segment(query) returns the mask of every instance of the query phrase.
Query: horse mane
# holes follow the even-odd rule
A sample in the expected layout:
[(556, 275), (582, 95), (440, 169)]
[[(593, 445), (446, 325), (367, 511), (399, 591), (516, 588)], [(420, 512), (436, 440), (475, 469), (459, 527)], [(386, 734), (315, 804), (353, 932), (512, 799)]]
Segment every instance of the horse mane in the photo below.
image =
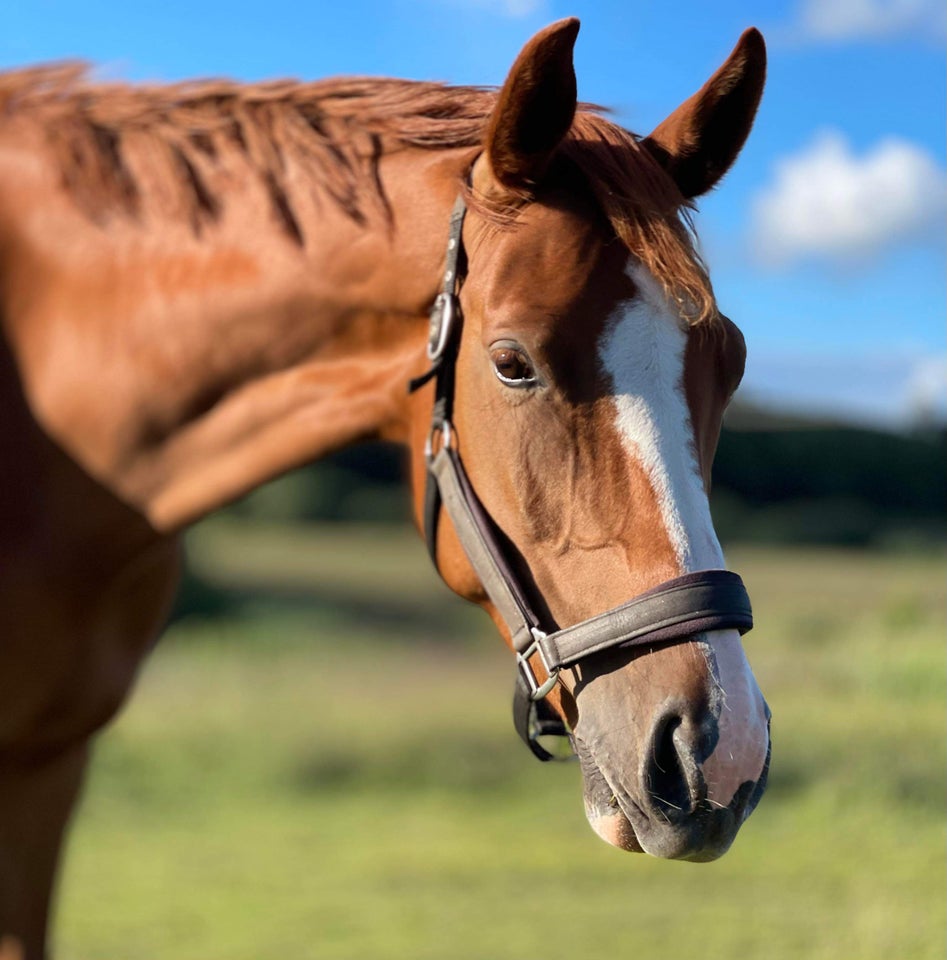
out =
[[(0, 73), (0, 122), (11, 117), (34, 122), (43, 131), (66, 190), (86, 215), (99, 222), (116, 212), (139, 218), (148, 199), (148, 212), (184, 219), (197, 234), (220, 217), (227, 196), (219, 187), (221, 170), (250, 171), (260, 182), (278, 219), (295, 243), (306, 242), (294, 207), (301, 188), (329, 198), (358, 223), (366, 222), (374, 209), (388, 213), (377, 172), (381, 153), (408, 147), (432, 150), (479, 147), (497, 94), (492, 88), (377, 78), (341, 78), (308, 82), (283, 80), (246, 84), (214, 79), (155, 85), (94, 82), (85, 63), (64, 63)], [(708, 276), (694, 245), (689, 204), (635, 135), (602, 116), (602, 109), (583, 104), (559, 152), (583, 177), (618, 237), (651, 270), (693, 324), (711, 320), (717, 312)], [(504, 220), (502, 211), (492, 210), (496, 222)]]

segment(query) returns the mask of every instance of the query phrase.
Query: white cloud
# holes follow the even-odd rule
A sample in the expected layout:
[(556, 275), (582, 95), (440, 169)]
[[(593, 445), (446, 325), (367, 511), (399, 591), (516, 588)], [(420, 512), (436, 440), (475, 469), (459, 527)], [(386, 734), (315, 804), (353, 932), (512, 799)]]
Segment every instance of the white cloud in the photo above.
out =
[(943, 352), (907, 347), (893, 343), (884, 348), (874, 347), (800, 351), (789, 348), (751, 348), (746, 376), (738, 396), (777, 408), (869, 425), (898, 428), (925, 423), (947, 423), (947, 357)]
[(947, 32), (947, 7), (942, 0), (803, 0), (794, 31), (801, 40), (834, 41), (877, 39), (889, 39), (896, 36), (912, 35), (927, 38), (940, 38)]
[(947, 359), (943, 356), (928, 356), (917, 360), (907, 379), (903, 393), (905, 406), (915, 420), (933, 419), (942, 422), (947, 421)]
[(829, 259), (848, 262), (869, 261), (883, 251), (920, 236), (941, 223), (947, 206), (947, 176), (930, 154), (918, 146), (895, 136), (882, 140), (862, 156), (856, 156), (844, 136), (836, 131), (823, 131), (807, 148), (778, 162), (773, 182), (756, 197), (753, 207), (754, 250), (762, 260), (778, 266), (800, 259)]

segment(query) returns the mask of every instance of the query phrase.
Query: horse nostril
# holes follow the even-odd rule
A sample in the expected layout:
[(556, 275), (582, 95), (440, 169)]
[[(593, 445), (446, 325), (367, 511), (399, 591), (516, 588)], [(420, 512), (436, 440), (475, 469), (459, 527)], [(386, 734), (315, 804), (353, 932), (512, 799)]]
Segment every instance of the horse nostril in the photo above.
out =
[(645, 797), (652, 809), (672, 823), (692, 813), (700, 799), (700, 776), (695, 755), (695, 745), (687, 734), (685, 723), (681, 716), (671, 713), (662, 717), (656, 722), (651, 742), (651, 748), (643, 770)]

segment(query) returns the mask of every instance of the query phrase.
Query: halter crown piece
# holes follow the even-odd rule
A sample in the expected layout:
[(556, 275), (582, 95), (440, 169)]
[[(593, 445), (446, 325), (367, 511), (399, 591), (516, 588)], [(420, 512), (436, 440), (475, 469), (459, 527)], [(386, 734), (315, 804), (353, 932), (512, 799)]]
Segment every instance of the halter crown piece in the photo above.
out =
[[(742, 578), (726, 570), (697, 571), (667, 581), (613, 609), (564, 629), (542, 622), (501, 546), (502, 536), (473, 489), (458, 452), (452, 419), (456, 365), (462, 319), (457, 289), (467, 264), (463, 255), (462, 232), (466, 206), (460, 195), (451, 214), (443, 286), (432, 307), (427, 352), (431, 365), (427, 372), (409, 383), (411, 393), (432, 379), (436, 382), (431, 427), (425, 451), (427, 466), (424, 517), (424, 539), (437, 569), (437, 528), (442, 509), (448, 514), (460, 542), (485, 591), (507, 625), (516, 655), (517, 668), (513, 702), (514, 726), (536, 757), (544, 761), (556, 758), (537, 741), (540, 736), (570, 736), (566, 725), (546, 699), (562, 670), (607, 649), (692, 641), (708, 630), (735, 628), (742, 634), (753, 628), (751, 605)], [(541, 681), (533, 670), (533, 657), (541, 662), (546, 675)]]

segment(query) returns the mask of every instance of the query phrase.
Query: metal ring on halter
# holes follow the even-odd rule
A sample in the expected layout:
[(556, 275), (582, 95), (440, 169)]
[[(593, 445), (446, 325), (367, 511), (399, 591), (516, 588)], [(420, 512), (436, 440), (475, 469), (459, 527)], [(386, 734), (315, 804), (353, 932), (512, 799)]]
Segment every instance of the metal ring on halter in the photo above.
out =
[(433, 424), (425, 442), (424, 452), (425, 458), (429, 463), (435, 455), (434, 446), (434, 438), (439, 432), (441, 436), (441, 443), (439, 449), (450, 449), (453, 439), (453, 433), (451, 424), (448, 420), (444, 420)]
[[(532, 627), (531, 632), (534, 639), (523, 651), (517, 651), (517, 666), (528, 688), (530, 700), (539, 701), (545, 698), (555, 686), (559, 676), (559, 670), (551, 668), (547, 662), (542, 648), (540, 644), (548, 635), (536, 627)], [(539, 654), (542, 663), (548, 675), (547, 680), (541, 685), (536, 677), (529, 660), (535, 653)]]
[(430, 314), (430, 329), (427, 347), (427, 356), (433, 362), (438, 360), (444, 352), (448, 341), (455, 316), (455, 298), (452, 293), (442, 292), (436, 298)]

